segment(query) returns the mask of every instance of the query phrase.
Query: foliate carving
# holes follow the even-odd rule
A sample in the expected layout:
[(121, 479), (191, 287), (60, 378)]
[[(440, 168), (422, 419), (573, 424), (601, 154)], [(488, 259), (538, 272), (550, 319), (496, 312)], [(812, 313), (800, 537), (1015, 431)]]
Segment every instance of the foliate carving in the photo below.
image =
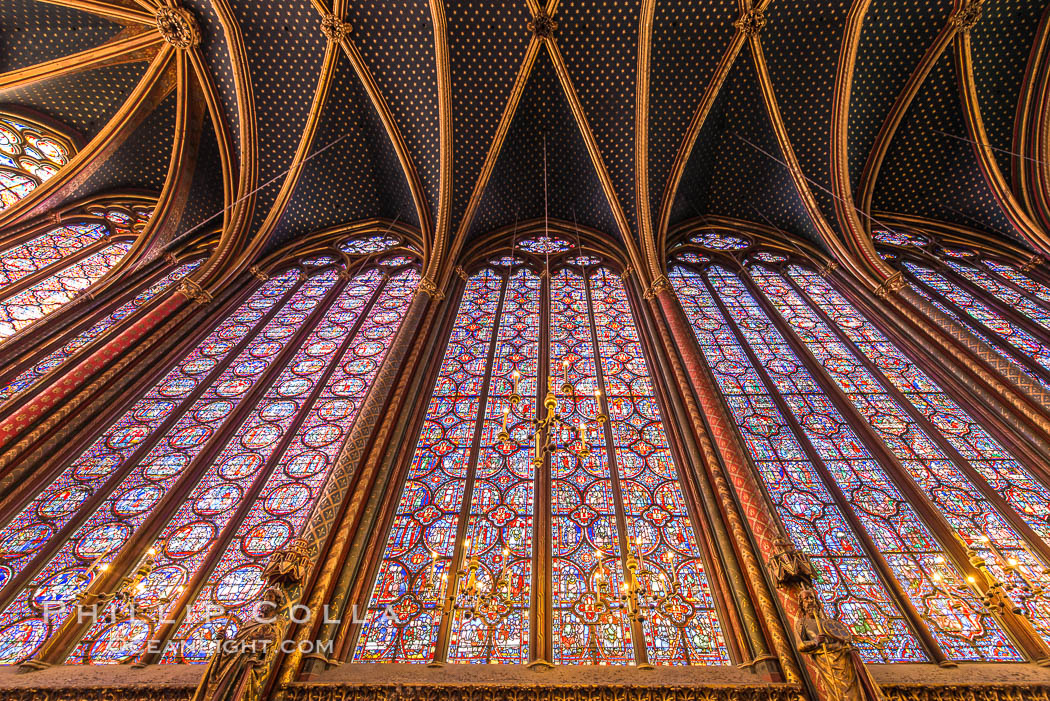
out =
[(271, 277), (257, 266), (251, 266), (249, 269), (249, 273), (253, 276), (261, 281), (268, 281)]
[(644, 296), (645, 300), (650, 300), (663, 292), (671, 290), (671, 286), (666, 276), (660, 274), (653, 282), (649, 289), (645, 291)]
[(977, 23), (980, 19), (984, 0), (968, 0), (962, 7), (951, 15), (949, 19), (950, 23), (960, 32), (969, 32)]
[(874, 294), (878, 297), (885, 298), (891, 293), (901, 290), (906, 285), (902, 273), (898, 271), (885, 280), (879, 287), (875, 289)]
[(47, 215), (47, 219), (48, 223), (54, 226), (60, 225), (62, 221), (62, 213), (56, 210), (51, 212)]
[(429, 278), (423, 277), (417, 285), (418, 290), (429, 296), (433, 299), (439, 301), (445, 298), (444, 293), (437, 289), (437, 285)]
[(622, 272), (620, 276), (623, 281), (626, 281), (632, 275), (633, 271), (633, 266), (628, 265), (624, 271)]
[(753, 8), (743, 12), (738, 19), (733, 22), (734, 26), (748, 37), (757, 35), (765, 26), (767, 22), (763, 9)]
[(1019, 269), (1022, 272), (1028, 272), (1030, 271), (1042, 263), (1044, 259), (1039, 254), (1034, 254), (1031, 258), (1022, 265)]
[(558, 24), (551, 15), (547, 14), (546, 10), (542, 8), (539, 11), (527, 24), (528, 29), (537, 37), (544, 39), (549, 39), (553, 37), (558, 28)]
[(177, 256), (173, 253), (169, 251), (164, 254), (164, 259), (168, 264), (173, 266), (178, 264), (178, 260)]
[(775, 551), (767, 565), (776, 585), (781, 588), (796, 586), (811, 587), (815, 572), (808, 556), (796, 549), (790, 541), (780, 536), (774, 542)]
[(203, 289), (199, 284), (192, 280), (188, 279), (183, 279), (180, 284), (179, 289), (183, 294), (197, 303), (202, 305), (210, 303), (213, 298), (211, 294)]
[(799, 641), (798, 650), (812, 658), (828, 697), (836, 701), (884, 701), (881, 692), (868, 673), (854, 645), (848, 627), (838, 621), (827, 617), (814, 589), (805, 588), (800, 591), (798, 602), (802, 612), (798, 630)]
[(187, 10), (183, 8), (163, 6), (156, 11), (155, 18), (156, 26), (163, 39), (168, 43), (176, 48), (187, 49), (198, 46), (201, 39), (199, 28), (193, 15)]
[(321, 30), (328, 40), (337, 42), (341, 41), (351, 34), (351, 25), (334, 14), (326, 14), (322, 17), (321, 24)]
[(466, 272), (461, 266), (457, 266), (455, 270), (456, 275), (462, 280), (465, 281), (469, 278)]

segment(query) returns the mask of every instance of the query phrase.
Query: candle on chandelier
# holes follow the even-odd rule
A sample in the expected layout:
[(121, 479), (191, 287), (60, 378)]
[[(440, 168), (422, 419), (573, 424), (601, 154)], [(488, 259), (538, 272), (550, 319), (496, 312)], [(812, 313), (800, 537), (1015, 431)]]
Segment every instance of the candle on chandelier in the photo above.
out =
[(568, 374), (569, 362), (566, 358), (562, 361), (563, 371), (563, 382), (568, 385)]
[(512, 373), (513, 383), (513, 394), (519, 394), (519, 387), (520, 373), (516, 370)]

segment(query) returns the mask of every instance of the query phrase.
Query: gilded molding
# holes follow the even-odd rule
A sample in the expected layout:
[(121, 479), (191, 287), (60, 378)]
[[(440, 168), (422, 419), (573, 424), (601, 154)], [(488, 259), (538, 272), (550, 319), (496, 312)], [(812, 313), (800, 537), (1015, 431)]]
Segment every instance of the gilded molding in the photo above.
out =
[(205, 305), (209, 303), (213, 300), (213, 296), (205, 290), (196, 282), (188, 278), (181, 281), (178, 290), (188, 298), (200, 305)]
[(156, 28), (165, 42), (178, 49), (185, 50), (196, 47), (200, 44), (201, 36), (196, 20), (191, 12), (185, 8), (162, 6), (156, 10), (155, 19)]
[(1042, 256), (1038, 254), (1033, 254), (1029, 260), (1019, 267), (1019, 270), (1026, 273), (1030, 271), (1045, 261)]

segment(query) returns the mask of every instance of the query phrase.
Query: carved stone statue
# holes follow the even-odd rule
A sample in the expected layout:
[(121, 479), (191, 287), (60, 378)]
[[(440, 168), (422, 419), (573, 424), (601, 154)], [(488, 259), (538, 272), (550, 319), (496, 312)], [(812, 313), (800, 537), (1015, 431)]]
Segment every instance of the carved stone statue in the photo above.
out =
[(813, 659), (829, 697), (841, 701), (880, 701), (883, 697), (879, 688), (870, 677), (852, 641), (852, 636), (848, 628), (841, 622), (827, 617), (814, 589), (802, 587), (799, 591), (798, 601), (803, 614), (800, 620), (798, 633), (800, 641), (797, 649)]

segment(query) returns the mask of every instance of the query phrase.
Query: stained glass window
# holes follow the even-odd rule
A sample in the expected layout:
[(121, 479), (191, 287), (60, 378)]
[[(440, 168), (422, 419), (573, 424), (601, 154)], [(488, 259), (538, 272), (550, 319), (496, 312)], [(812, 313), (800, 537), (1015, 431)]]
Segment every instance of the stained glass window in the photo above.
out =
[(178, 266), (158, 280), (147, 286), (131, 299), (122, 304), (107, 315), (79, 333), (20, 373), (0, 386), (0, 401), (5, 401), (24, 392), (52, 370), (63, 363), (79, 350), (89, 344), (115, 325), (127, 318), (152, 300), (174, 288), (175, 284), (199, 267), (201, 260), (194, 260)]
[(27, 119), (6, 114), (0, 114), (0, 211), (7, 209), (56, 174), (60, 168), (68, 163), (73, 154), (73, 147), (69, 139)]
[[(372, 589), (354, 655), (356, 661), (428, 663), (432, 661), (521, 664), (547, 656), (555, 664), (727, 664), (729, 660), (699, 544), (622, 282), (609, 269), (582, 269), (597, 259), (578, 257), (548, 279), (524, 267), (481, 270), (468, 279)], [(538, 407), (545, 413), (548, 387), (563, 423), (555, 432), (557, 445), (577, 447), (558, 451), (536, 462), (533, 422)], [(645, 621), (632, 618), (619, 596), (627, 567), (638, 570)], [(570, 251), (569, 243), (524, 241), (522, 248), (541, 253)], [(535, 608), (544, 599), (550, 600), (551, 614)]]
[(110, 566), (137, 567), (142, 561), (136, 541), (148, 548), (152, 571), (128, 603), (136, 615), (101, 615), (71, 653), (68, 662), (115, 663), (163, 649), (159, 662), (201, 662), (213, 651), (212, 643), (224, 630), (232, 634), (252, 612), (261, 594), (260, 569), (272, 553), (303, 533), (344, 440), (396, 334), (419, 277), (412, 267), (389, 273), (374, 267), (360, 268), (351, 278), (330, 266), (306, 275), (291, 268), (263, 282), (206, 337), (65, 468), (0, 529), (0, 660), (15, 663), (31, 655), (68, 613), (78, 594)]
[[(955, 660), (1022, 660), (1000, 622), (986, 609), (969, 573), (970, 559), (959, 554), (969, 548), (1010, 591), (1035, 630), (1050, 641), (1050, 619), (1034, 590), (1050, 584), (1043, 544), (1050, 533), (1050, 490), (825, 279), (804, 266), (788, 265), (782, 274), (760, 264), (738, 274), (719, 264), (674, 267), (670, 277), (698, 339), (699, 346), (775, 508), (796, 547), (810, 555), (818, 571), (817, 588), (827, 610), (851, 627), (864, 658), (874, 661), (917, 661), (933, 652)], [(882, 232), (885, 242), (905, 247), (926, 241)], [(953, 294), (965, 292), (940, 275), (936, 283)], [(915, 507), (916, 500), (933, 505), (936, 516)], [(951, 533), (946, 544), (938, 533)]]
[(73, 216), (71, 221), (34, 235), (23, 241), (15, 241), (0, 253), (0, 341), (13, 335), (63, 306), (92, 286), (123, 258), (131, 248), (132, 241), (148, 220), (149, 209), (142, 206), (129, 208), (118, 205), (91, 205), (84, 210), (94, 218)]

